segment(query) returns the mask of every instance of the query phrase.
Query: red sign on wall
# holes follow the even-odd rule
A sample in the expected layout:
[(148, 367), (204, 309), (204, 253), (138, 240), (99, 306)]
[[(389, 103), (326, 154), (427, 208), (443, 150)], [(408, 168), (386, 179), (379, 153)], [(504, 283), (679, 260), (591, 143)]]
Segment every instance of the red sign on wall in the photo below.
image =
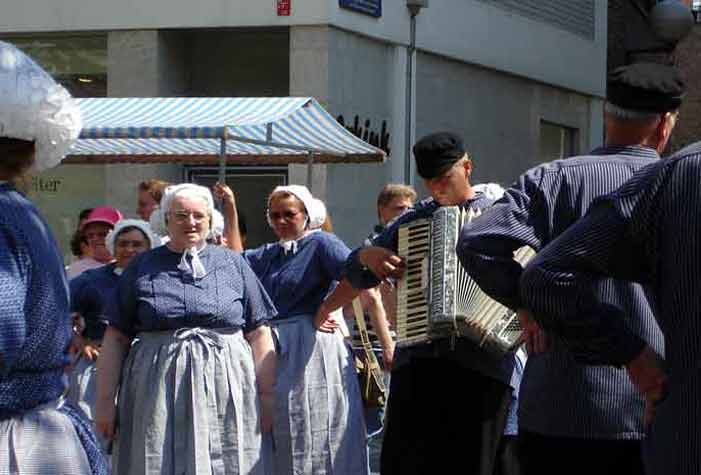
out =
[(280, 16), (290, 16), (291, 12), (291, 1), (293, 0), (277, 0), (277, 15)]

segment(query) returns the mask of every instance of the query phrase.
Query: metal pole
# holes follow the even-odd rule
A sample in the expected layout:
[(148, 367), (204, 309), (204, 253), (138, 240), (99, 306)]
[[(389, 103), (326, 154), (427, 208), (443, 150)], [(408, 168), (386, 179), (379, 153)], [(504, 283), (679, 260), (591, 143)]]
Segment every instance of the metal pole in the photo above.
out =
[(412, 185), (413, 180), (411, 162), (412, 153), (411, 149), (412, 145), (412, 133), (413, 129), (412, 124), (413, 116), (412, 112), (413, 106), (412, 96), (413, 88), (413, 64), (416, 41), (416, 13), (410, 10), (410, 42), (407, 51), (406, 95), (405, 114), (405, 155), (404, 180), (406, 185)]
[(222, 137), (220, 143), (219, 166), (218, 177), (218, 181), (223, 184), (225, 183), (226, 179), (226, 154), (227, 156), (226, 147), (226, 137)]
[(313, 168), (313, 153), (309, 152), (307, 156), (307, 185), (310, 192), (312, 192), (312, 188)]

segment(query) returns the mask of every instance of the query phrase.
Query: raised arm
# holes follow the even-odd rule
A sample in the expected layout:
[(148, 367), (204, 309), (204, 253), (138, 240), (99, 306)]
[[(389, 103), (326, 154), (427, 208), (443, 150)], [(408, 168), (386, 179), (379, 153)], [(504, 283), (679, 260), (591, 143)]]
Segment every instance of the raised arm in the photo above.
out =
[(238, 214), (234, 192), (225, 184), (217, 182), (213, 188), (213, 192), (216, 197), (222, 200), (222, 213), (224, 217), (224, 236), (227, 241), (227, 247), (236, 252), (243, 252), (243, 246), (238, 221)]

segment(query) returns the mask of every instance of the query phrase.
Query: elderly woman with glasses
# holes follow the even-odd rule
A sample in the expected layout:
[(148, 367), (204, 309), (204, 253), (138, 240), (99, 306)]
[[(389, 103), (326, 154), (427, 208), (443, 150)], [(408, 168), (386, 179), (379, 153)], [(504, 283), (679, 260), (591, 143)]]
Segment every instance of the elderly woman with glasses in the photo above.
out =
[(69, 361), (67, 351), (71, 335), (68, 288), (61, 255), (48, 225), (37, 209), (21, 191), (26, 172), (45, 170), (58, 164), (82, 129), (79, 110), (69, 94), (35, 63), (12, 45), (0, 41), (0, 210), (0, 356), (0, 474), (108, 474), (108, 469), (89, 423), (78, 409), (63, 397), (66, 386), (64, 372)]
[[(113, 469), (116, 474), (263, 474), (262, 448), (262, 432), (270, 428), (272, 391), (276, 359), (268, 322), (277, 312), (254, 273), (240, 255), (220, 246), (207, 244), (213, 207), (212, 195), (207, 189), (191, 183), (167, 187), (161, 204), (170, 240), (166, 245), (136, 256), (121, 276), (107, 315), (108, 322), (98, 366), (96, 425), (99, 432), (108, 438), (114, 437)], [(121, 381), (116, 410), (114, 400), (121, 369)]]
[[(271, 321), (278, 350), (278, 365), (272, 437), (274, 442), (272, 471), (276, 475), (311, 474), (355, 475), (369, 473), (365, 436), (364, 414), (355, 370), (350, 353), (340, 332), (332, 330), (338, 323), (327, 322), (331, 327), (322, 332), (315, 329), (313, 319), (322, 301), (342, 278), (344, 264), (350, 252), (347, 246), (335, 236), (319, 230), (327, 217), (324, 203), (313, 197), (306, 187), (297, 185), (276, 187), (268, 200), (267, 220), (279, 240), (242, 253), (259, 278), (278, 309), (279, 315)], [(235, 243), (237, 235), (234, 194), (224, 185), (218, 185), (214, 191), (222, 199), (231, 234), (230, 244)]]

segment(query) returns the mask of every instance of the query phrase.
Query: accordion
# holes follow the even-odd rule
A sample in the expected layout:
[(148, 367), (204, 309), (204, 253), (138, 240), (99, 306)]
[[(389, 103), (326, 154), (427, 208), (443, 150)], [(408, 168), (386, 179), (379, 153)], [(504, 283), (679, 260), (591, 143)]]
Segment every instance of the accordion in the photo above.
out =
[[(397, 285), (397, 320), (396, 324), (397, 342), (398, 346), (411, 346), (439, 339), (464, 337), (497, 356), (512, 350), (517, 346), (521, 331), (516, 312), (499, 303), (483, 292), (462, 266), (457, 257), (455, 250), (460, 230), (465, 222), (469, 222), (481, 213), (472, 209), (465, 211), (458, 207), (441, 207), (429, 218), (414, 221), (400, 227), (398, 237), (398, 255), (405, 261), (406, 272)], [(523, 265), (536, 253), (529, 246), (515, 251), (514, 258)]]

